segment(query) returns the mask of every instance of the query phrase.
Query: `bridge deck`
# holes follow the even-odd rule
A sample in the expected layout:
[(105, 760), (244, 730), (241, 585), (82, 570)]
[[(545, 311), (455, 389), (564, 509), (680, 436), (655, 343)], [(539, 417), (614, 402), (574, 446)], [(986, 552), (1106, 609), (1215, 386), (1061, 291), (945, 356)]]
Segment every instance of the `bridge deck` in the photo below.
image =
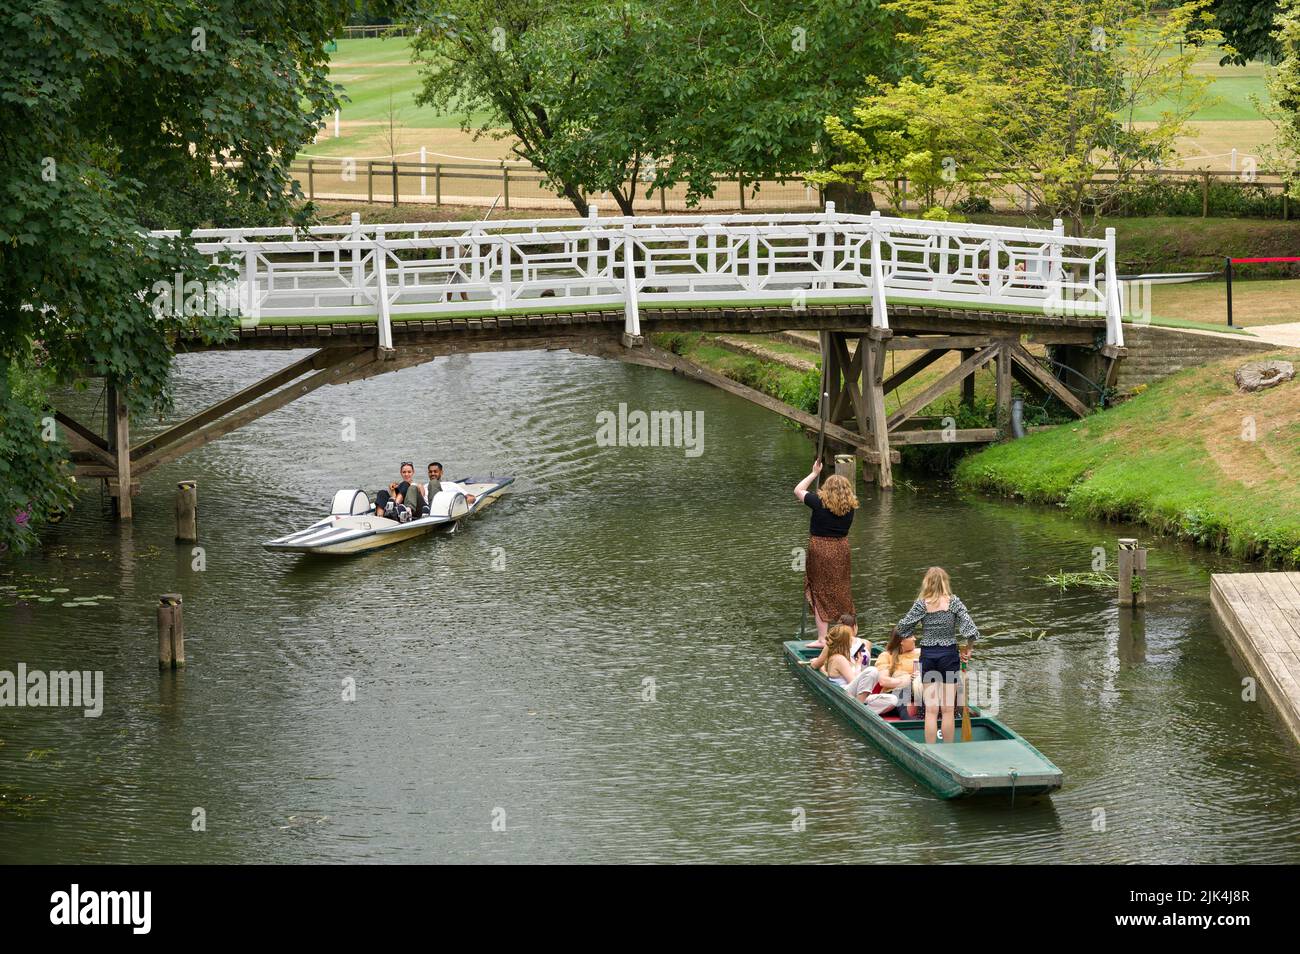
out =
[[(617, 337), (625, 330), (624, 306), (613, 305), (575, 310), (555, 305), (437, 316), (416, 314), (391, 317), (394, 347), (410, 345), (510, 342), (523, 347), (546, 347), (546, 339), (580, 336)], [(640, 317), (643, 333), (670, 332), (763, 333), (795, 328), (811, 330), (845, 330), (870, 327), (872, 311), (870, 300), (792, 307), (787, 298), (710, 306), (694, 303), (642, 307)], [(1007, 307), (959, 308), (895, 299), (890, 302), (890, 331), (894, 334), (972, 333), (1018, 335), (1027, 334), (1050, 343), (1091, 343), (1106, 332), (1106, 318), (1048, 316), (1041, 312)], [(343, 345), (374, 345), (378, 335), (378, 320), (279, 317), (263, 319), (250, 327), (242, 327), (227, 341), (209, 345), (195, 339), (181, 339), (178, 351), (286, 349)]]
[(431, 332), (464, 331), (454, 320), (479, 321), (476, 331), (525, 328), (548, 315), (563, 317), (622, 314), (625, 336), (641, 338), (640, 313), (655, 314), (660, 328), (708, 330), (726, 315), (730, 331), (763, 330), (769, 308), (790, 313), (795, 325), (811, 327), (809, 311), (835, 322), (844, 313), (881, 331), (892, 328), (894, 308), (933, 308), (931, 318), (977, 314), (987, 321), (1020, 322), (1082, 328), (1084, 319), (1104, 319), (1105, 344), (1122, 348), (1122, 293), (1115, 270), (1113, 233), (1104, 239), (1067, 237), (1058, 222), (1051, 231), (838, 214), (829, 202), (825, 213), (802, 215), (674, 216), (450, 223), (293, 229), (205, 230), (193, 233), (196, 251), (210, 259), (209, 282), (179, 280), (153, 304), (162, 314), (195, 307), (241, 316), (255, 329), (252, 340), (275, 339), (277, 327), (344, 328), (351, 336), (375, 322), (379, 347), (388, 350), (398, 327), (437, 321)]

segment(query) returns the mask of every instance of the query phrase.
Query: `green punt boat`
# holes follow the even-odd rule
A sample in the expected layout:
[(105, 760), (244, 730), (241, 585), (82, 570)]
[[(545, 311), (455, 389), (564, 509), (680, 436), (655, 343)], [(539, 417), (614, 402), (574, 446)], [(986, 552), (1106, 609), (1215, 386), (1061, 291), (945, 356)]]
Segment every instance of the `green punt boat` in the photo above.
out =
[[(804, 640), (784, 642), (785, 657), (802, 679), (897, 764), (944, 799), (978, 796), (1005, 796), (1009, 798), (1046, 795), (1062, 787), (1063, 773), (1030, 743), (995, 718), (972, 711), (971, 742), (924, 744), (924, 720), (881, 717), (809, 665), (820, 651), (808, 649)], [(956, 725), (960, 733), (961, 711), (958, 707)]]

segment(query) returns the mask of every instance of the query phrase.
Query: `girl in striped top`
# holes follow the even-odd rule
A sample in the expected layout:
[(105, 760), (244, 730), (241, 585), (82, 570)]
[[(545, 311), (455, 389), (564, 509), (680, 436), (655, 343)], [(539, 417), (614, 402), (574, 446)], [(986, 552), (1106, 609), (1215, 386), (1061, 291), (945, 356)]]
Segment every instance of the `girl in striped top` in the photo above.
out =
[[(952, 593), (949, 574), (940, 567), (931, 567), (926, 573), (917, 599), (897, 626), (897, 632), (906, 638), (920, 624), (923, 632), (917, 642), (921, 650), (920, 663), (925, 711), (925, 739), (927, 743), (937, 742), (939, 711), (941, 707), (943, 735), (946, 742), (956, 742), (955, 723), (956, 696), (961, 664), (969, 659), (972, 647), (978, 636), (978, 630), (963, 602)], [(959, 639), (967, 644), (960, 650), (957, 645)]]

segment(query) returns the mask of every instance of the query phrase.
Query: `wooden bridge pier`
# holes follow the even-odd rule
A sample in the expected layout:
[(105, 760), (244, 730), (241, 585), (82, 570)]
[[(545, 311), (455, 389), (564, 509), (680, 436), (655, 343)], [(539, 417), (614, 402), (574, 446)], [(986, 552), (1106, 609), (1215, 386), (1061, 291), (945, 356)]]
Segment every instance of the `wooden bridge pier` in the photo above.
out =
[(445, 350), (430, 347), (410, 346), (399, 353), (391, 349), (360, 346), (324, 347), (155, 435), (132, 445), (128, 410), (121, 387), (111, 382), (106, 389), (110, 420), (106, 437), (60, 411), (54, 418), (63, 428), (71, 449), (75, 476), (80, 479), (103, 479), (119, 520), (133, 519), (132, 497), (139, 493), (140, 478), (152, 470), (225, 435), (324, 385), (348, 383), (427, 362)]
[[(1007, 436), (1010, 426), (1013, 381), (1040, 398), (1054, 397), (1079, 418), (1090, 412), (1089, 405), (1054, 375), (1023, 345), (1018, 329), (990, 329), (981, 334), (944, 334), (917, 327), (903, 332), (874, 328), (861, 330), (820, 332), (830, 398), (828, 421), (836, 427), (856, 433), (875, 454), (863, 467), (864, 480), (875, 480), (883, 490), (893, 486), (890, 448), (910, 445), (940, 443), (986, 443)], [(962, 404), (974, 404), (975, 374), (990, 364), (995, 371), (996, 426), (992, 428), (942, 427), (943, 420), (918, 416), (922, 410), (944, 394), (960, 387)], [(904, 384), (954, 350), (962, 357), (957, 366), (905, 401), (897, 392)], [(1090, 336), (1071, 329), (1036, 330), (1030, 337), (1036, 341), (1069, 343), (1078, 348), (1094, 346)], [(889, 354), (917, 354), (901, 368), (885, 376)], [(893, 393), (895, 410), (889, 414), (886, 403)], [(830, 444), (841, 443), (831, 436)]]

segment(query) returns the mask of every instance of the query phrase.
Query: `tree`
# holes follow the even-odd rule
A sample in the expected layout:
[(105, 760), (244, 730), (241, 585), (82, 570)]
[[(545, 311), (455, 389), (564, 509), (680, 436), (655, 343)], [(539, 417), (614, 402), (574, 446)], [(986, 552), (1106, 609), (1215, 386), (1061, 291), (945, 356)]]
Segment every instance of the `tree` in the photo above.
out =
[(425, 78), (421, 103), (461, 115), (464, 130), (514, 139), (513, 152), (545, 173), (555, 190), (586, 215), (588, 194), (609, 191), (624, 214), (633, 212), (638, 193), (685, 183), (691, 200), (712, 194), (716, 177), (741, 173), (752, 179), (800, 174), (819, 163), (818, 143), (828, 143), (822, 125), (825, 114), (847, 108), (863, 74), (898, 76), (903, 61), (887, 27), (891, 19), (874, 0), (631, 0), (617, 5), (589, 0), (421, 0), (409, 14), (421, 27), (414, 46)]
[(67, 382), (78, 376), (104, 377), (122, 391), (135, 412), (164, 409), (169, 401), (170, 338), (184, 330), (214, 341), (231, 332), (230, 317), (199, 307), (196, 314), (159, 313), (147, 290), (180, 272), (185, 281), (223, 283), (231, 273), (209, 265), (185, 238), (153, 239), (145, 230), (279, 221), (305, 216), (288, 164), (337, 104), (323, 47), (347, 12), (348, 4), (334, 0), (263, 0), (255, 5), (229, 0), (32, 0), (0, 9), (0, 230), (0, 480), (0, 547), (29, 547), (47, 508), (66, 501), (71, 491), (60, 465), (62, 450), (42, 422), (48, 415), (39, 381)]
[(867, 93), (854, 108), (851, 123), (836, 115), (826, 118), (826, 129), (839, 153), (848, 157), (833, 164), (830, 170), (810, 177), (823, 184), (838, 182), (869, 192), (874, 183), (883, 187), (893, 208), (900, 209), (908, 198), (918, 203), (924, 217), (946, 219), (952, 215), (947, 208), (958, 194), (969, 195), (986, 191), (983, 182), (988, 157), (992, 147), (981, 103), (968, 103), (944, 89), (905, 77), (896, 84), (882, 84), (870, 77)]
[(393, 91), (390, 86), (388, 93), (386, 117), (386, 123), (384, 129), (384, 141), (389, 146), (390, 157), (396, 160), (398, 155), (397, 150), (400, 143), (399, 129), (402, 125), (400, 111), (395, 105)]
[[(1024, 188), (1037, 204), (1069, 220), (1072, 234), (1082, 235), (1085, 210), (1092, 207), (1093, 219), (1138, 170), (1166, 159), (1190, 117), (1205, 101), (1207, 82), (1191, 72), (1197, 51), (1180, 47), (1183, 37), (1193, 35), (1204, 42), (1216, 42), (1219, 35), (1205, 24), (1204, 0), (1183, 4), (1156, 21), (1141, 0), (898, 0), (890, 6), (905, 14), (915, 29), (903, 38), (914, 51), (927, 83), (954, 100), (955, 115), (984, 118), (964, 124), (965, 138), (986, 137), (991, 146), (987, 161), (1007, 169), (1006, 182)], [(1138, 118), (1156, 110), (1154, 119), (1140, 124)]]
[[(1219, 65), (1243, 65), (1252, 60), (1275, 61), (1282, 53), (1273, 32), (1280, 7), (1278, 0), (1214, 0), (1207, 6), (1208, 13), (1213, 16), (1215, 26), (1222, 35), (1217, 43), (1224, 52)], [(1193, 45), (1203, 45), (1205, 41), (1194, 31), (1187, 37)]]
[(1281, 0), (1274, 32), (1279, 58), (1278, 65), (1268, 78), (1268, 101), (1258, 104), (1263, 114), (1274, 125), (1274, 140), (1262, 150), (1264, 161), (1268, 167), (1284, 171), (1288, 184), (1288, 193), (1293, 198), (1300, 198), (1300, 123), (1300, 0)]

